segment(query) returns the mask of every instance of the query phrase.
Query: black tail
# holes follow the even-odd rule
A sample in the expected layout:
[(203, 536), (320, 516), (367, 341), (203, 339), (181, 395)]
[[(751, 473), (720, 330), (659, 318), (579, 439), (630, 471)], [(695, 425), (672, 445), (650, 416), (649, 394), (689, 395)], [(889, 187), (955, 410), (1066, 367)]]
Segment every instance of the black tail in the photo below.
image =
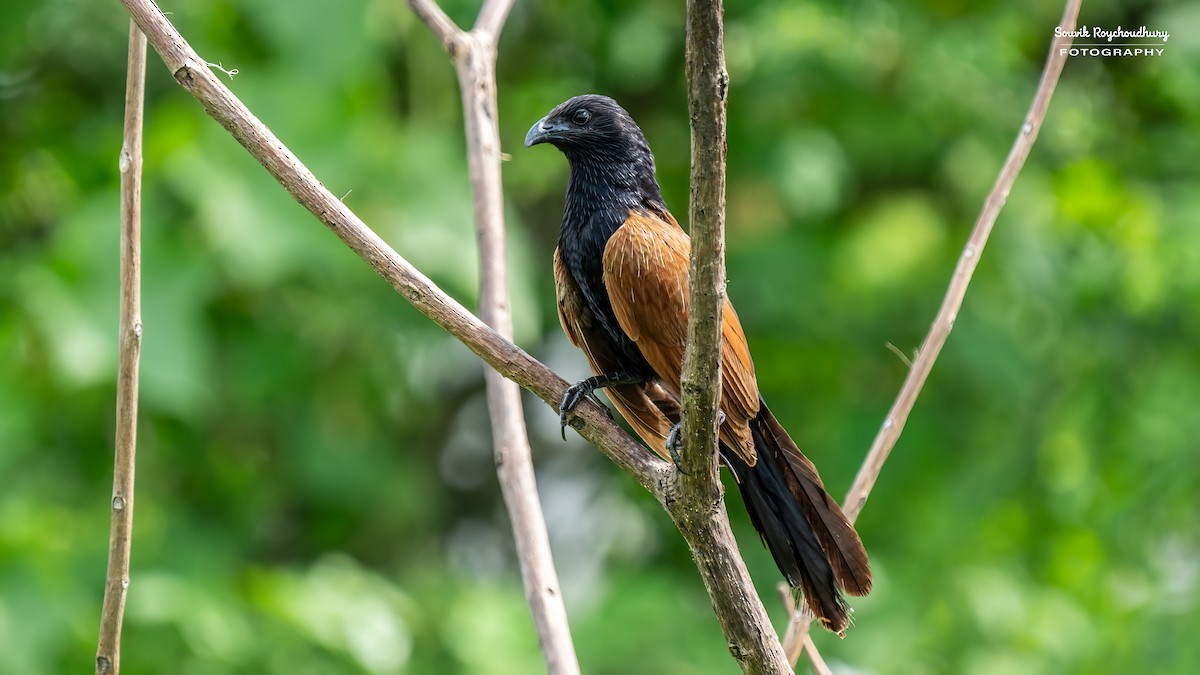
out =
[(842, 634), (849, 623), (849, 608), (841, 594), (840, 588), (852, 595), (865, 595), (870, 591), (872, 580), (866, 553), (858, 536), (833, 498), (826, 492), (814, 466), (799, 450), (761, 399), (760, 413), (750, 424), (757, 453), (757, 463), (752, 468), (732, 452), (723, 452), (724, 459), (736, 476), (750, 518), (790, 585), (800, 589), (813, 614), (831, 631)]

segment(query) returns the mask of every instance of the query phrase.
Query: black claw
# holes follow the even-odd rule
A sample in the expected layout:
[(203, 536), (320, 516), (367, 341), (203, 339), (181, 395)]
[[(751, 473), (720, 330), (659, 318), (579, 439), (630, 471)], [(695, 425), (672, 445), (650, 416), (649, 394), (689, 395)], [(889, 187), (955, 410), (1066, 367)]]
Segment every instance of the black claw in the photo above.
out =
[(607, 414), (610, 419), (614, 419), (611, 411), (596, 394), (595, 390), (599, 388), (628, 384), (635, 384), (642, 381), (642, 377), (623, 372), (612, 374), (601, 374), (581, 381), (569, 387), (566, 391), (560, 405), (560, 432), (565, 441), (565, 429), (568, 423), (568, 415), (583, 398), (589, 398), (599, 406)]
[(578, 404), (582, 399), (587, 398), (592, 400), (612, 418), (612, 414), (595, 393), (593, 385), (588, 379), (568, 387), (560, 404), (560, 430), (562, 438), (565, 442), (565, 429), (568, 425), (568, 415)]
[[(666, 448), (677, 470), (685, 475), (689, 475), (682, 468), (681, 463), (680, 452), (684, 446), (682, 435), (682, 421), (674, 425), (670, 431), (666, 439)], [(717, 410), (717, 419), (718, 427), (726, 422), (726, 416), (723, 411)]]
[(578, 398), (575, 394), (575, 387), (571, 386), (565, 393), (560, 405), (560, 432), (563, 441), (565, 441), (565, 429), (568, 424), (568, 414), (577, 402)]
[(666, 448), (676, 469), (684, 475), (689, 475), (682, 469), (680, 452), (683, 448), (682, 429), (682, 422), (675, 424), (670, 431), (666, 439)]

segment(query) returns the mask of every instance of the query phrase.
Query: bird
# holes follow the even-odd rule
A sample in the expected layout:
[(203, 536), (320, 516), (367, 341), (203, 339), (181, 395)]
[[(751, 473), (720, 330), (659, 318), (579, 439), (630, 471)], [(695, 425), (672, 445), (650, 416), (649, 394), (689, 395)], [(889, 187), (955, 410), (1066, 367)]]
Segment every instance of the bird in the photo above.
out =
[[(644, 133), (625, 109), (607, 95), (585, 94), (560, 103), (530, 128), (524, 142), (527, 148), (550, 143), (565, 154), (569, 167), (564, 209), (553, 263), (558, 315), (569, 342), (583, 351), (594, 375), (569, 387), (559, 407), (563, 434), (570, 409), (602, 388), (636, 434), (659, 456), (676, 458), (681, 410), (680, 380), (687, 333), (690, 239), (667, 208), (656, 178), (654, 157)], [(872, 577), (864, 545), (836, 501), (828, 494), (813, 463), (806, 458), (762, 399), (744, 332), (728, 298), (723, 307), (718, 443), (721, 461), (732, 473), (752, 523), (790, 585), (799, 590), (807, 606), (827, 629), (842, 636), (850, 622), (850, 609), (841, 591), (859, 597), (871, 591)]]

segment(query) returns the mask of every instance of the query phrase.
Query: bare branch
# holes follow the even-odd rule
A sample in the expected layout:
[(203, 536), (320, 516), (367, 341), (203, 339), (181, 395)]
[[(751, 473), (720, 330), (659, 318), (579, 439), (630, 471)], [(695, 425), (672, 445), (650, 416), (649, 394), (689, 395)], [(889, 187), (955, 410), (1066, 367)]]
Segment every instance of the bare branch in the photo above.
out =
[(408, 0), (411, 9), (430, 29), (442, 43), (449, 53), (454, 53), (456, 39), (462, 35), (463, 31), (457, 26), (434, 0)]
[(497, 43), (499, 36), (515, 0), (485, 0), (472, 30), (475, 34), (488, 36), (493, 44)]
[[(556, 408), (568, 385), (565, 381), (481, 321), (412, 266), (381, 239), (317, 180), (310, 170), (209, 71), (202, 60), (151, 0), (121, 0), (179, 83), (268, 170), (295, 199), (323, 223), (415, 307), (464, 344), (489, 365)], [(577, 406), (571, 425), (649, 491), (655, 492), (670, 466), (649, 453), (614, 422), (603, 409), (588, 400)]]
[[(1065, 36), (1054, 40), (1033, 101), (1012, 148), (987, 198), (955, 268), (946, 294), (897, 398), (888, 414), (846, 499), (845, 515), (853, 522), (863, 507), (887, 457), (897, 441), (923, 385), (949, 335), (991, 231), (1018, 175), (1035, 142), (1066, 59), (1061, 47), (1069, 46), (1072, 38)], [(1061, 24), (1065, 32), (1073, 31), (1081, 0), (1069, 0)]]
[[(510, 518), (526, 596), (549, 675), (579, 675), (579, 667), (535, 481), (535, 475), (518, 385), (490, 368), (485, 373), (498, 479)], [(513, 332), (507, 277), (495, 73), (496, 56), (495, 43), (511, 5), (511, 0), (488, 0), (470, 34), (456, 34), (452, 51), (462, 96), (468, 150), (469, 172), (474, 198), (481, 273), (480, 311), (482, 319), (502, 336), (511, 340)]]
[(689, 0), (687, 5), (686, 64), (691, 132), (691, 191), (689, 207), (689, 225), (692, 243), (689, 273), (689, 313), (687, 342), (681, 380), (683, 403), (683, 437), (686, 445), (681, 468), (685, 475), (692, 477), (696, 488), (714, 489), (717, 466), (716, 455), (717, 409), (720, 392), (720, 358), (723, 309), (725, 296), (724, 241), (727, 75), (723, 60), (722, 0)]
[[(808, 655), (814, 675), (832, 675), (830, 670), (813, 643), (811, 637), (807, 632), (808, 624), (802, 624), (805, 632), (802, 640), (797, 636), (796, 631), (800, 630), (801, 623), (794, 621), (789, 621), (784, 639), (785, 651), (789, 664), (795, 665), (803, 649)], [(791, 589), (786, 583), (780, 583), (777, 588), (789, 617), (796, 615), (797, 610)]]
[(687, 9), (686, 61), (691, 129), (691, 193), (689, 219), (692, 246), (690, 259), (688, 336), (681, 381), (684, 450), (674, 489), (677, 508), (668, 509), (690, 546), (735, 659), (747, 673), (790, 673), (786, 658), (742, 560), (729, 526), (717, 470), (717, 408), (721, 390), (720, 357), (723, 311), (725, 298), (724, 239), (727, 75), (724, 62), (721, 0), (688, 0)]
[[(1060, 24), (1062, 36), (1053, 40), (1033, 101), (1006, 160), (983, 206), (959, 259), (940, 307), (901, 389), (873, 443), (846, 497), (844, 512), (852, 524), (863, 508), (884, 464), (901, 433), (918, 396), (949, 335), (962, 304), (969, 284), (997, 218), (1035, 142), (1066, 60), (1066, 51), (1073, 39), (1068, 35), (1074, 29), (1082, 0), (1068, 0)], [(811, 614), (793, 612), (791, 624), (799, 624), (795, 632), (789, 624), (788, 632), (800, 640), (806, 640)]]
[(96, 661), (96, 673), (100, 675), (117, 674), (120, 668), (120, 639), (129, 578), (134, 498), (139, 363), (142, 328), (140, 309), (140, 252), (142, 137), (146, 51), (146, 39), (135, 23), (130, 21), (123, 147), (118, 160), (121, 174), (119, 368), (117, 386), (115, 453), (108, 564)]

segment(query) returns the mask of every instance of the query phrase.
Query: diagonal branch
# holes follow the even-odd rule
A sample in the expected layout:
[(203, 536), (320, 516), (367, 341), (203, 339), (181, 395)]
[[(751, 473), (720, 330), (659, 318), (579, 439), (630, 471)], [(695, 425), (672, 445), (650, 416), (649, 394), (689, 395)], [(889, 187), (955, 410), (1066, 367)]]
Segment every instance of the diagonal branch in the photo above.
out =
[[(495, 72), (497, 39), (513, 0), (490, 0), (482, 7), (475, 29), (466, 34), (453, 25), (448, 51), (454, 59), (462, 96), (468, 151), (469, 171), (474, 197), (481, 272), (480, 317), (503, 337), (511, 341), (513, 332), (507, 278)], [(518, 386), (491, 368), (485, 374), (498, 478), (510, 518), (526, 596), (550, 675), (578, 675), (580, 671), (558, 577), (553, 561), (545, 519), (537, 491), (531, 451)], [(436, 34), (440, 30), (433, 24), (440, 10), (434, 2), (411, 1), (414, 11), (419, 4), (430, 8), (422, 16)]]
[(142, 137), (146, 52), (146, 39), (135, 23), (130, 21), (123, 147), (118, 160), (121, 175), (119, 367), (117, 389), (115, 454), (108, 564), (96, 661), (96, 675), (118, 674), (120, 667), (120, 641), (129, 576), (134, 498), (139, 363), (142, 328), (140, 309), (140, 236), (141, 214)]
[[(852, 524), (863, 508), (888, 456), (898, 440), (918, 396), (951, 331), (964, 299), (967, 289), (992, 229), (1035, 142), (1067, 57), (1066, 49), (1073, 39), (1068, 35), (1074, 29), (1082, 0), (1067, 0), (1057, 37), (1053, 41), (1033, 100), (1008, 156), (985, 202), (953, 272), (946, 294), (898, 395), (882, 425), (847, 495), (844, 512)], [(789, 641), (786, 647), (792, 664), (798, 657), (812, 617), (803, 612), (793, 614), (787, 631), (796, 641)]]
[[(846, 499), (846, 515), (853, 522), (861, 511), (883, 465), (899, 437), (923, 385), (950, 333), (990, 233), (1035, 142), (1066, 59), (1066, 54), (1060, 49), (1071, 44), (1070, 36), (1062, 36), (1053, 41), (1034, 99), (1011, 150), (984, 204), (952, 275), (947, 292), (898, 396), (887, 416)], [(1068, 0), (1061, 25), (1066, 33), (1073, 31), (1081, 0)]]
[[(440, 289), (391, 248), (336, 197), (207, 68), (205, 64), (151, 0), (121, 0), (180, 85), (195, 97), (218, 122), (279, 181), (294, 199), (312, 213), (407, 300), (491, 366), (556, 409), (568, 385), (545, 366), (485, 324)], [(655, 491), (668, 466), (648, 453), (596, 405), (588, 400), (575, 410), (572, 426), (649, 491)]]

